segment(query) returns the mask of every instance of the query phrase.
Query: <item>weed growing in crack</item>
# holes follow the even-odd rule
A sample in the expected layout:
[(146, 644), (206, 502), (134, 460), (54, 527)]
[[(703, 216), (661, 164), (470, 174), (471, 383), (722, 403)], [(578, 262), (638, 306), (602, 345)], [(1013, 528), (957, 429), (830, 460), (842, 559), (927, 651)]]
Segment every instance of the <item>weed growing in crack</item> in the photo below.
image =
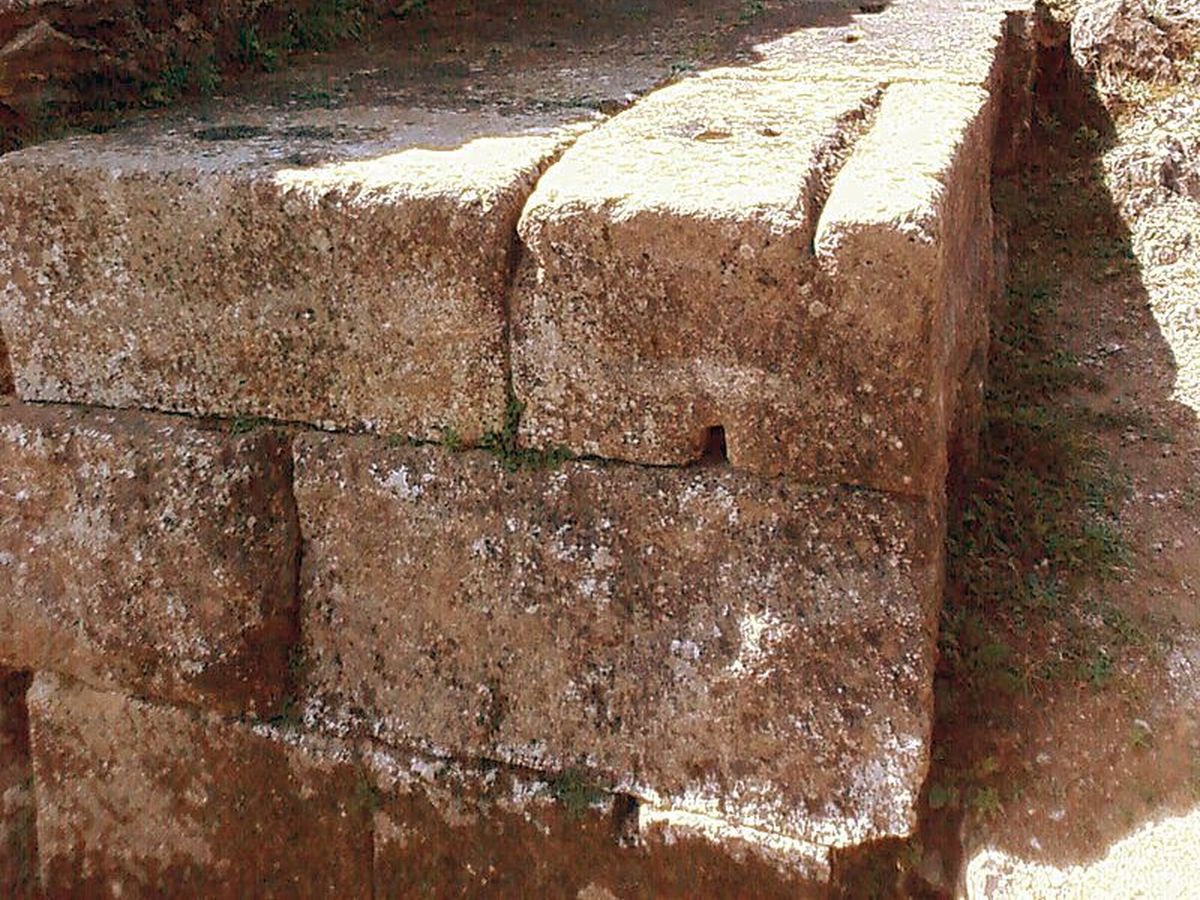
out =
[(605, 797), (605, 793), (589, 779), (585, 772), (576, 768), (569, 768), (550, 784), (549, 790), (552, 796), (574, 817), (582, 817), (592, 806), (601, 802)]
[(519, 445), (518, 434), (521, 416), (524, 410), (523, 405), (510, 390), (506, 404), (504, 426), (498, 431), (487, 432), (480, 440), (479, 447), (493, 454), (507, 472), (557, 468), (572, 458), (572, 454), (564, 448), (554, 447), (543, 449), (524, 448)]

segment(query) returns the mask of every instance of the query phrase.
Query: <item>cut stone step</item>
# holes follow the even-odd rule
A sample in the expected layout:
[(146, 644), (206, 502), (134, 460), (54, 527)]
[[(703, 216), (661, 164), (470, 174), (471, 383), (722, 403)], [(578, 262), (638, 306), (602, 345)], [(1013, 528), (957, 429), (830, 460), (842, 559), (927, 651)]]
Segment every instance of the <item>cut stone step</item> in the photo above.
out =
[(560, 470), (507, 472), (499, 461), (477, 452), (453, 453), (436, 448), (392, 448), (375, 439), (309, 434), (296, 438), (296, 493), (305, 545), (301, 591), (305, 721), (328, 732), (418, 745), (436, 754), (481, 757), (557, 772), (578, 765), (645, 802), (648, 815), (720, 834), (746, 830), (797, 848), (824, 849), (908, 832), (927, 763), (936, 614), (940, 600), (942, 524), (934, 503), (861, 490), (806, 487), (784, 479), (768, 481), (723, 469), (669, 470), (570, 462)]
[(257, 416), (439, 439), (447, 429), (470, 441), (502, 426), (506, 389), (504, 309), (516, 219), (540, 171), (577, 133), (562, 123), (572, 117), (505, 117), (493, 112), (435, 112), (398, 108), (282, 111), (219, 107), (210, 120), (168, 119), (121, 131), (46, 144), (0, 157), (0, 317), (20, 398), (227, 416)]
[(272, 429), (237, 436), (164, 416), (24, 406), (0, 403), (0, 603), (0, 664), (64, 672), (91, 683), (234, 712), (273, 713), (287, 690), (289, 648), (294, 640), (299, 547), (295, 509), (290, 486), (291, 455), (288, 440)]
[(39, 673), (28, 695), (37, 803), (37, 833), (42, 886), (47, 896), (363, 897), (371, 895), (371, 793), (353, 756), (332, 752), (324, 742), (282, 742), (270, 732), (184, 710), (153, 705), (117, 694), (96, 691), (50, 674)]
[(986, 309), (992, 288), (990, 181), (991, 104), (984, 89), (954, 84), (900, 84), (884, 89), (872, 81), (807, 81), (724, 69), (663, 89), (581, 139), (544, 175), (524, 211), (519, 230), (530, 251), (514, 296), (514, 386), (526, 407), (520, 434), (533, 446), (562, 445), (576, 453), (650, 464), (683, 464), (701, 457), (710, 429), (722, 427), (730, 461), (739, 468), (827, 483), (850, 483), (933, 497), (944, 482), (960, 384), (966, 378), (977, 392), (986, 338)]

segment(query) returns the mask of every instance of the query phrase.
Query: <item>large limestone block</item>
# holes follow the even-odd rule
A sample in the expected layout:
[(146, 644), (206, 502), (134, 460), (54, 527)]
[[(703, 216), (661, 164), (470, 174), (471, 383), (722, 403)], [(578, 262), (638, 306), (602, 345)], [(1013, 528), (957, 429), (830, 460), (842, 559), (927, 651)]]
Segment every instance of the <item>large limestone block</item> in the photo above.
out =
[[(959, 329), (977, 329), (987, 302), (979, 267), (990, 273), (991, 221), (987, 203), (991, 113), (984, 89), (953, 84), (893, 86), (885, 91), (862, 81), (811, 82), (724, 70), (661, 91), (578, 141), (539, 182), (519, 226), (530, 253), (514, 301), (514, 385), (526, 407), (521, 436), (532, 445), (561, 444), (576, 452), (654, 464), (680, 464), (701, 456), (710, 428), (723, 427), (729, 460), (737, 467), (828, 483), (851, 483), (914, 494), (936, 494), (945, 478), (949, 411), (946, 350), (959, 344)], [(874, 173), (859, 158), (883, 165)], [(981, 249), (961, 249), (969, 238)]]
[(371, 847), (369, 795), (355, 761), (320, 743), (299, 739), (287, 742), (276, 732), (87, 688), (52, 675), (38, 674), (29, 694), (33, 758), (37, 787), (37, 833), (43, 884), (48, 896), (370, 897)]
[(8, 898), (38, 897), (37, 860), (32, 770), (29, 747), (28, 720), (25, 702), (25, 692), (29, 683), (29, 674), (0, 668), (0, 896)]
[(278, 704), (286, 688), (289, 650), (294, 637), (298, 551), (297, 521), (290, 486), (291, 459), (288, 439), (271, 429), (238, 436), (159, 416), (9, 405), (0, 407), (0, 614), (0, 663), (64, 672), (99, 686), (122, 686), (134, 692), (237, 711), (266, 712)]
[(502, 760), (556, 772), (583, 765), (604, 783), (636, 795), (666, 822), (759, 830), (792, 840), (832, 847), (908, 831), (927, 760), (935, 612), (939, 598), (941, 523), (924, 502), (856, 490), (804, 488), (788, 480), (765, 481), (723, 469), (666, 470), (572, 462), (561, 470), (511, 473), (489, 456), (427, 448), (389, 448), (377, 440), (309, 434), (297, 440), (296, 488), (305, 545), (301, 592), (307, 722), (339, 734), (369, 734), (389, 742), (413, 742), (434, 752)]
[(302, 421), (324, 427), (361, 428), (433, 438), (449, 427), (469, 441), (502, 424), (505, 395), (504, 306), (516, 220), (537, 175), (574, 132), (534, 120), (493, 114), (369, 108), (283, 112), (220, 108), (206, 120), (171, 120), (38, 146), (0, 158), (0, 320), (8, 343), (17, 393), (24, 399)]

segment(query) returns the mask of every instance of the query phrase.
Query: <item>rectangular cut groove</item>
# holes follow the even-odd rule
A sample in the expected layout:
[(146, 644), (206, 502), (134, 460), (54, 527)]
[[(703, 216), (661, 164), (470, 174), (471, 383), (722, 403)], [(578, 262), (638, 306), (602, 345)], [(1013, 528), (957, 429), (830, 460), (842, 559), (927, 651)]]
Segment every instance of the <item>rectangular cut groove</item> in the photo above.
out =
[[(818, 81), (761, 71), (720, 70), (660, 91), (575, 143), (543, 177), (521, 216), (520, 232), (529, 250), (514, 292), (513, 386), (526, 407), (521, 438), (534, 446), (561, 445), (577, 453), (651, 464), (682, 464), (702, 457), (704, 428), (723, 423), (733, 466), (764, 474), (936, 497), (942, 492), (953, 412), (958, 344), (977, 345), (987, 300), (991, 221), (987, 198), (991, 109), (984, 90), (950, 83), (880, 87), (874, 81)], [(833, 227), (853, 232), (872, 227), (893, 248), (878, 259), (839, 259)], [(888, 219), (851, 221), (859, 202), (886, 204)], [(883, 165), (874, 176), (861, 157)], [(884, 156), (876, 148), (898, 136)]]
[(180, 119), (42, 145), (0, 158), (0, 321), (8, 342), (17, 392), (23, 399), (144, 408), (203, 415), (252, 416), (437, 439), (449, 428), (469, 442), (502, 425), (505, 396), (505, 303), (515, 222), (540, 172), (578, 130), (559, 119), (383, 108), (267, 112), (231, 107), (217, 124)]
[(302, 586), (306, 721), (327, 730), (419, 744), (433, 751), (502, 760), (558, 771), (580, 764), (661, 810), (674, 809), (827, 847), (907, 832), (926, 763), (935, 611), (941, 582), (941, 523), (935, 504), (861, 491), (807, 488), (785, 480), (764, 481), (723, 468), (668, 470), (572, 462), (560, 470), (511, 473), (485, 454), (387, 446), (366, 438), (306, 435), (297, 442), (296, 489), (305, 544)]
[(237, 712), (271, 713), (287, 690), (287, 656), (295, 638), (298, 533), (291, 483), (291, 454), (288, 439), (272, 428), (237, 436), (165, 416), (27, 406), (0, 405), (0, 545), (0, 662), (25, 668), (57, 670), (99, 685)]

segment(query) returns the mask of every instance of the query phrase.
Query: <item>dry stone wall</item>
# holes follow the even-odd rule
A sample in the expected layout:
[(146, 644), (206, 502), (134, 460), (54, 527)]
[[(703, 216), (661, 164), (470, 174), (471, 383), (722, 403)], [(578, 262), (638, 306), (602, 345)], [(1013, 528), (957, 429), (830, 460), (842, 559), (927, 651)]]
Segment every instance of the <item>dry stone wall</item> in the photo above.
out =
[[(0, 411), (0, 838), (0, 884), (49, 895), (331, 896), (565, 892), (578, 897), (728, 894), (751, 879), (764, 895), (790, 895), (826, 872), (830, 850), (909, 832), (928, 760), (947, 475), (975, 434), (995, 273), (989, 170), (1020, 132), (1018, 16), (1001, 5), (910, 1), (850, 23), (779, 38), (755, 64), (710, 71), (661, 89), (611, 118), (571, 110), (498, 115), (405, 104), (322, 110), (240, 103), (29, 148), (0, 157), (0, 321), (11, 390)], [(941, 49), (945, 15), (960, 21), (964, 38)]]

